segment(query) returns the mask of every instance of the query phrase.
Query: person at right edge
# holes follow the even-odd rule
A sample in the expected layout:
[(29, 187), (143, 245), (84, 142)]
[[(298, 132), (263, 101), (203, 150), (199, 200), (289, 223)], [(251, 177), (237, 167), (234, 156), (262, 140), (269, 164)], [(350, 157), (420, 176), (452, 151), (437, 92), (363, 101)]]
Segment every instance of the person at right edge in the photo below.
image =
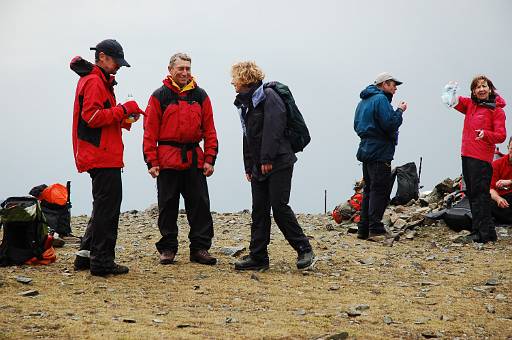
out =
[(450, 83), (444, 88), (452, 87), (453, 91), (452, 101), (446, 104), (465, 115), (462, 136), (461, 152), (463, 177), (466, 184), (466, 194), (469, 200), (472, 214), (472, 232), (468, 235), (462, 236), (455, 240), (456, 243), (484, 243), (497, 241), (497, 237), (491, 211), (491, 198), (490, 191), (493, 172), (492, 164), (496, 145), (506, 140), (505, 115), (503, 108), (507, 103), (496, 93), (496, 89), (491, 80), (483, 75), (478, 75), (472, 81), (470, 86), (471, 94), (470, 98), (455, 95), (456, 86)]
[(401, 101), (395, 111), (391, 104), (392, 98), (401, 82), (388, 73), (384, 72), (379, 74), (373, 84), (366, 87), (360, 94), (361, 100), (356, 108), (354, 120), (354, 130), (360, 138), (360, 142), (356, 157), (362, 162), (364, 183), (363, 198), (358, 226), (357, 238), (379, 241), (392, 236), (386, 230), (382, 222), (382, 218), (389, 201), (389, 197), (391, 190), (391, 165), (398, 140), (398, 130), (402, 123), (402, 114), (407, 108), (407, 102)]
[(297, 160), (290, 143), (285, 134), (287, 123), (287, 113), (284, 102), (273, 89), (264, 87), (263, 81), (264, 75), (263, 71), (253, 61), (234, 63), (231, 72), (233, 85), (237, 94), (234, 104), (239, 110), (243, 133), (243, 152), (246, 177), (251, 184), (252, 198), (252, 215), (250, 253), (235, 264), (235, 270), (253, 270), (268, 269), (269, 261), (267, 247), (270, 242), (271, 224), (271, 208), (276, 223), (288, 242), (298, 254), (296, 265), (298, 269), (305, 269), (314, 264), (315, 257), (309, 241), (299, 224), (294, 213), (288, 204), (291, 190), (291, 183), (294, 164)]

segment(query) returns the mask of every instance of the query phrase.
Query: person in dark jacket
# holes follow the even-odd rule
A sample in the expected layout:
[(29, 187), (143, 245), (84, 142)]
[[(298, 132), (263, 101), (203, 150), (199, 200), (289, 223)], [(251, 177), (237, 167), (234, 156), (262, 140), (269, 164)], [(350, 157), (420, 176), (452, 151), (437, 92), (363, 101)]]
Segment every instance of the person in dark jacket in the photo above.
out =
[(492, 162), (494, 157), (496, 145), (506, 140), (505, 115), (503, 108), (506, 104), (503, 98), (496, 93), (496, 89), (491, 80), (483, 75), (477, 75), (472, 81), (470, 87), (472, 97), (454, 96), (455, 102), (450, 103), (453, 108), (465, 115), (461, 147), (462, 169), (463, 175), (466, 185), (466, 194), (470, 203), (472, 215), (472, 231), (470, 235), (462, 236), (453, 242), (460, 243), (470, 243), (475, 242), (482, 243), (493, 242), (498, 239), (492, 219), (491, 204), (492, 204), (490, 191), (493, 172)]
[(235, 270), (254, 270), (265, 269), (269, 267), (269, 260), (267, 248), (270, 241), (271, 221), (271, 208), (276, 223), (290, 244), (298, 254), (297, 263), (297, 268), (302, 269), (309, 267), (314, 263), (315, 257), (308, 239), (304, 234), (298, 222), (294, 213), (288, 204), (291, 187), (291, 182), (294, 164), (297, 160), (289, 141), (285, 136), (287, 121), (287, 112), (283, 101), (273, 89), (265, 87), (263, 83), (264, 73), (253, 61), (235, 63), (232, 67), (232, 83), (237, 93), (235, 105), (239, 110), (243, 133), (243, 154), (246, 178), (251, 183), (252, 197), (252, 221), (251, 230), (250, 253), (235, 264)]
[[(199, 87), (191, 74), (191, 58), (183, 53), (177, 53), (171, 57), (168, 68), (169, 74), (163, 81), (163, 85), (152, 93), (148, 104), (144, 121), (144, 139), (143, 143), (144, 157), (151, 176), (157, 180), (159, 217), (158, 224), (162, 238), (155, 244), (160, 254), (160, 263), (164, 265), (173, 264), (178, 248), (178, 227), (177, 223), (180, 194), (183, 196), (188, 220), (190, 225), (190, 261), (213, 266), (218, 261), (208, 251), (211, 246), (214, 233), (207, 182), (206, 178), (212, 175), (218, 151), (218, 142), (210, 99), (205, 91)], [(199, 144), (203, 140), (204, 152)]]
[(361, 100), (356, 108), (354, 120), (354, 130), (361, 139), (357, 153), (357, 159), (362, 162), (363, 170), (364, 187), (360, 221), (358, 227), (357, 238), (366, 239), (375, 241), (379, 240), (387, 235), (386, 230), (382, 222), (382, 218), (389, 201), (391, 178), (391, 163), (393, 159), (398, 139), (398, 130), (402, 123), (402, 114), (407, 108), (407, 103), (403, 101), (399, 103), (398, 107), (395, 111), (391, 104), (392, 98), (401, 82), (386, 72), (378, 74), (374, 83), (365, 88), (360, 94)]
[(121, 66), (131, 67), (125, 59), (122, 47), (116, 40), (106, 39), (90, 49), (95, 51), (95, 66), (79, 57), (73, 59), (70, 66), (80, 77), (76, 91), (74, 107), (72, 136), (75, 161), (79, 172), (88, 172), (92, 180), (93, 209), (90, 220), (74, 263), (75, 270), (90, 269), (91, 274), (100, 276), (124, 274), (129, 271), (128, 267), (116, 264), (114, 260), (122, 193), (121, 170), (124, 166), (123, 155), (122, 128), (129, 130), (133, 121), (137, 121), (142, 112), (134, 99), (117, 106), (113, 87), (116, 83), (114, 76)]

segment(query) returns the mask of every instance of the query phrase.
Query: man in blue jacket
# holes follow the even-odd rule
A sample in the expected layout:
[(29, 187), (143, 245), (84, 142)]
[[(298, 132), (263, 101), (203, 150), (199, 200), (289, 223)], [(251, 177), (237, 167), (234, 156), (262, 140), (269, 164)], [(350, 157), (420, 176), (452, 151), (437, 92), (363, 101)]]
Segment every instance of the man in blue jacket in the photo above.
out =
[(356, 109), (354, 120), (354, 130), (361, 139), (357, 153), (357, 158), (363, 165), (364, 188), (360, 222), (358, 224), (358, 238), (376, 241), (386, 235), (386, 231), (382, 222), (382, 218), (389, 201), (391, 178), (391, 163), (393, 159), (398, 139), (398, 130), (402, 122), (402, 115), (407, 107), (407, 103), (403, 101), (399, 103), (398, 107), (395, 111), (391, 104), (392, 98), (401, 82), (385, 71), (379, 74), (373, 84), (365, 88), (360, 94), (361, 100)]

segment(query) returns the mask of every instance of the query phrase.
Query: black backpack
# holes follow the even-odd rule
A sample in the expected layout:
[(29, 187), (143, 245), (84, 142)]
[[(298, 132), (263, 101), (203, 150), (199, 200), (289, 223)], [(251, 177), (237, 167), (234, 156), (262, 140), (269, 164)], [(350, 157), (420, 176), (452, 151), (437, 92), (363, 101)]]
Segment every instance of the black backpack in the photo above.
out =
[[(466, 195), (455, 204), (451, 205), (451, 201), (446, 209), (441, 210), (437, 212), (433, 212), (426, 215), (427, 218), (434, 220), (438, 220), (443, 219), (447, 226), (451, 229), (457, 232), (464, 230), (472, 231), (472, 214), (470, 206), (469, 200)], [(456, 191), (453, 196), (454, 198), (460, 197), (461, 193)]]
[(38, 200), (32, 197), (10, 197), (0, 204), (0, 225), (3, 226), (3, 238), (0, 247), (0, 266), (15, 265), (19, 265), (34, 257), (41, 258), (45, 249), (45, 245), (48, 235), (48, 228)]
[(416, 166), (414, 162), (410, 162), (405, 164), (401, 166), (396, 167), (392, 172), (392, 180), (391, 187), (397, 178), (397, 191), (396, 196), (392, 198), (390, 204), (395, 205), (403, 205), (407, 204), (410, 200), (414, 199), (418, 199), (419, 195), (419, 178)]
[(285, 104), (287, 112), (287, 126), (285, 134), (291, 143), (292, 148), (295, 153), (303, 151), (306, 146), (310, 143), (311, 139), (308, 128), (300, 111), (296, 104), (292, 94), (288, 86), (276, 81), (265, 83), (264, 87), (273, 89), (278, 94)]

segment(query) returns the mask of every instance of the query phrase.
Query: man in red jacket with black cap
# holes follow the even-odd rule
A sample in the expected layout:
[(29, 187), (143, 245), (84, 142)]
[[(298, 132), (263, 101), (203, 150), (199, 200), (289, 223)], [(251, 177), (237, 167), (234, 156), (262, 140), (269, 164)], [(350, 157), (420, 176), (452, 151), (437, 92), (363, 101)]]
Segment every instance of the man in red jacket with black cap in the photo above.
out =
[(124, 166), (123, 161), (123, 145), (121, 128), (130, 129), (132, 123), (138, 120), (139, 115), (143, 113), (133, 99), (117, 106), (113, 87), (116, 83), (114, 76), (121, 66), (131, 67), (124, 58), (123, 47), (116, 40), (106, 39), (90, 49), (95, 51), (95, 66), (77, 56), (72, 61), (70, 67), (81, 77), (78, 82), (75, 97), (72, 135), (74, 156), (78, 172), (88, 172), (92, 180), (93, 211), (74, 264), (76, 270), (90, 269), (92, 275), (105, 276), (111, 274), (115, 275), (128, 273), (128, 267), (114, 263), (122, 192), (121, 170)]
[[(168, 68), (169, 74), (163, 81), (163, 86), (154, 91), (149, 100), (144, 121), (144, 140), (143, 144), (144, 156), (151, 176), (157, 179), (158, 201), (159, 212), (158, 225), (162, 237), (156, 244), (160, 257), (160, 263), (164, 265), (173, 263), (178, 249), (178, 229), (177, 222), (180, 193), (184, 199), (187, 216), (190, 226), (189, 238), (190, 242), (190, 261), (202, 264), (212, 265), (216, 263), (216, 259), (208, 253), (214, 233), (206, 177), (212, 176), (218, 149), (218, 144), (211, 103), (205, 91), (199, 87), (191, 74), (191, 58), (183, 53), (177, 53), (171, 57)], [(198, 144), (203, 141), (204, 151)]]

